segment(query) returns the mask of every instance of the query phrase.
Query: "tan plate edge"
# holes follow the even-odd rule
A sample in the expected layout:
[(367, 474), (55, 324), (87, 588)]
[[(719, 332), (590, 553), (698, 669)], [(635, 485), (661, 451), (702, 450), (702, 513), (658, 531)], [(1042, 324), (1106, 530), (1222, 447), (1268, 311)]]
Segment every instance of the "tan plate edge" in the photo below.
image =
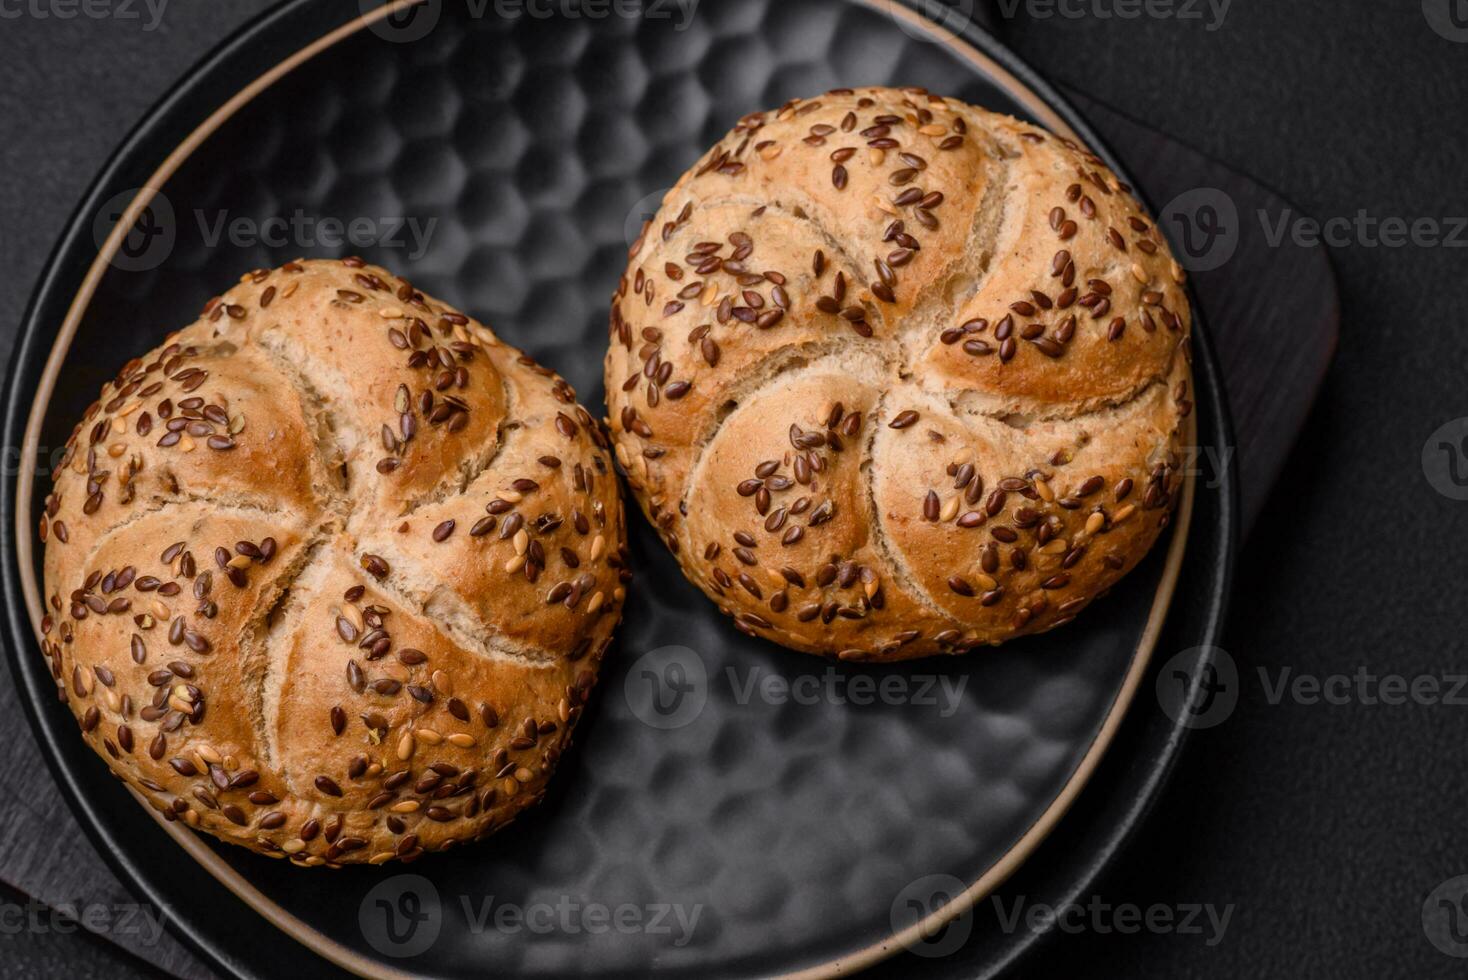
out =
[[(313, 57), (372, 24), (424, 0), (396, 0), (336, 28), (263, 73), (216, 110), (165, 158), (127, 207), (98, 252), (66, 314), (40, 378), (23, 439), (21, 459), (37, 459), (44, 409), (54, 392), (61, 367), (84, 314), (126, 234), (164, 185), (203, 142), (263, 91)], [(139, 802), (193, 859), (271, 924), (332, 963), (359, 976), (397, 980), (410, 980), (411, 974), (389, 969), (324, 935), (274, 903), (219, 856), (193, 832), (165, 820), (134, 791)], [(31, 514), (35, 467), (19, 467), (15, 535), (22, 589), (38, 644), (42, 640), (41, 611), (44, 607), (39, 585), (35, 578)]]
[[(1173, 527), (1164, 569), (1139, 645), (1113, 706), (1097, 735), (1062, 791), (1006, 854), (959, 896), (902, 932), (844, 958), (786, 975), (787, 980), (814, 980), (851, 975), (920, 942), (969, 909), (1008, 879), (1046, 838), (1086, 785), (1120, 726), (1153, 653), (1179, 579), (1195, 497), (1195, 480), (1190, 470), (1185, 473), (1184, 495)], [(38, 459), (39, 436), (46, 405), (54, 392), (61, 367), (82, 318), (125, 235), (165, 183), (206, 139), (263, 91), (313, 57), (384, 18), (427, 0), (394, 0), (337, 28), (263, 73), (214, 112), (169, 154), (132, 200), (99, 250), (64, 318), (38, 384), (23, 439), (22, 459)], [(271, 924), (335, 965), (363, 977), (407, 980), (412, 974), (390, 969), (331, 939), (270, 900), (191, 831), (164, 820), (134, 792), (140, 803), (195, 861)], [(15, 538), (23, 593), (38, 644), (43, 637), (40, 621), (43, 602), (35, 576), (30, 507), (35, 476), (34, 467), (21, 467), (18, 475)], [(935, 39), (999, 83), (1051, 131), (1078, 140), (1075, 133), (1054, 110), (1004, 68), (957, 36), (935, 35)], [(866, 5), (932, 35), (932, 23), (894, 0), (859, 0)], [(1188, 444), (1196, 443), (1196, 419), (1188, 417)]]

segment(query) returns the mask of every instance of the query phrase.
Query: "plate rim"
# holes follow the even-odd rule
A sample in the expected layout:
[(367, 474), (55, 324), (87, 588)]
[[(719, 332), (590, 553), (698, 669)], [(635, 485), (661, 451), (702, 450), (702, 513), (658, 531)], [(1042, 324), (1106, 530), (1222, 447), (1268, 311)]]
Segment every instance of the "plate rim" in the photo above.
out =
[[(77, 328), (128, 229), (194, 151), (245, 106), (293, 70), (386, 17), (429, 0), (390, 0), (350, 19), (279, 60), (214, 109), (171, 150), (135, 194), (88, 267), (51, 342), (38, 383), (27, 400), (16, 368), (45, 345), (35, 322), (42, 297), (53, 291), (66, 249), (85, 228), (88, 204), (97, 200), (124, 159), (133, 155), (144, 136), (175, 109), (182, 89), (172, 90), (142, 116), (92, 181), (48, 257), (21, 321), (22, 333), (13, 353), (4, 420), (10, 432), (28, 400), (21, 459), (37, 460), (40, 428)], [(1187, 472), (1183, 499), (1170, 527), (1164, 564), (1143, 629), (1110, 709), (1063, 786), (1021, 836), (961, 894), (902, 931), (836, 959), (784, 974), (793, 980), (846, 976), (896, 955), (975, 906), (1023, 865), (1066, 813), (1101, 762), (1129, 711), (1173, 602), (1189, 540), (1197, 487), (1192, 473)], [(995, 81), (1052, 131), (1075, 138), (1103, 157), (1124, 178), (1113, 154), (1068, 101), (997, 40), (969, 20), (958, 30), (935, 23), (912, 8), (923, 0), (845, 0), (907, 22)], [(41, 597), (34, 572), (30, 511), (37, 466), (24, 466), (0, 488), (0, 509), (13, 508), (15, 541), (0, 569), (9, 629), (18, 642), (7, 645), (12, 671), (19, 673), (26, 696), (20, 698), (30, 726), (43, 743), (51, 741), (20, 657), (38, 638)], [(270, 900), (196, 834), (160, 818), (134, 791), (139, 803), (200, 866), (276, 928), (335, 965), (363, 976), (400, 978), (412, 976), (345, 946)], [(64, 762), (52, 753), (43, 753), (65, 797), (103, 858), (160, 908), (169, 909), (130, 861), (109, 846), (102, 820)], [(238, 28), (181, 76), (181, 81), (196, 78), (241, 49), (278, 20), (310, 5), (311, 0), (283, 0)], [(1087, 878), (1106, 865), (1153, 801), (1175, 764), (1186, 729), (1174, 724), (1166, 749), (1131, 814)], [(177, 915), (168, 924), (211, 963), (231, 972), (239, 969)], [(1227, 532), (1216, 608), (1206, 631), (1216, 635), (1229, 587), (1237, 535)], [(1213, 354), (1190, 287), (1195, 326), (1194, 342)], [(1224, 392), (1218, 390), (1219, 432), (1227, 437), (1231, 429)], [(1232, 532), (1236, 480), (1229, 479), (1224, 518)], [(1018, 942), (1004, 962), (1013, 962), (1038, 936)], [(1186, 422), (1188, 444), (1197, 444), (1197, 413)]]

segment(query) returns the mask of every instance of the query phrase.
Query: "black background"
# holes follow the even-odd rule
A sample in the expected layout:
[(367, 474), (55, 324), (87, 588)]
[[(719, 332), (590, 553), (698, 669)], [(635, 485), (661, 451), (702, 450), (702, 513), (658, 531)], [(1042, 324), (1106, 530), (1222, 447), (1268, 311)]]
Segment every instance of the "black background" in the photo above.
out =
[[(1423, 476), (1421, 448), (1440, 423), (1468, 414), (1468, 324), (1463, 299), (1468, 250), (1444, 246), (1391, 248), (1360, 241), (1331, 249), (1344, 307), (1340, 350), (1293, 460), (1243, 552), (1226, 643), (1243, 676), (1242, 701), (1227, 723), (1194, 735), (1178, 772), (1140, 835), (1094, 890), (1107, 903), (1233, 905), (1229, 929), (1215, 947), (1198, 935), (1085, 933), (1054, 939), (1024, 966), (1036, 975), (1212, 977), (1235, 976), (1407, 977), (1461, 974), (1466, 964), (1436, 951), (1423, 936), (1422, 901), (1440, 882), (1468, 871), (1468, 786), (1461, 777), (1468, 740), (1468, 704), (1271, 704), (1258, 673), (1434, 675), (1468, 671), (1461, 645), (1468, 564), (1462, 545), (1468, 505), (1439, 495)], [(1203, 2), (1201, 19), (1099, 17), (1127, 0), (1068, 0), (1083, 16), (1035, 17), (1043, 2), (1001, 20), (998, 33), (1039, 70), (1264, 181), (1314, 217), (1442, 219), (1468, 214), (1468, 43), (1453, 43), (1431, 30), (1419, 0), (1234, 0), (1217, 30)], [(144, 20), (35, 18), (28, 0), (0, 0), (0, 355), (7, 358), (15, 325), (52, 243), (92, 177), (128, 129), (199, 56), (269, 3), (264, 0), (171, 0), (158, 31), (143, 31)], [(130, 976), (147, 968), (95, 940), (74, 936), (0, 936), (3, 975)]]

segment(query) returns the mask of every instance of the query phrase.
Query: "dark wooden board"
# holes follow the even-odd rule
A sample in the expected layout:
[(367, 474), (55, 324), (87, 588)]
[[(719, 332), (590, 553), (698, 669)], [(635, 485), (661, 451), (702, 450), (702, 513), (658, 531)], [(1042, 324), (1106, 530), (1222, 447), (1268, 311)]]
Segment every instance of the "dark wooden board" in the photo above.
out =
[(1293, 448), (1333, 356), (1339, 335), (1340, 305), (1334, 273), (1324, 246), (1271, 242), (1265, 229), (1287, 212), (1300, 213), (1298, 208), (1260, 183), (1136, 121), (1072, 88), (1061, 86), (1066, 96), (1086, 115), (1132, 172), (1149, 207), (1167, 226), (1175, 247), (1186, 248), (1179, 233), (1182, 223), (1207, 224), (1206, 208), (1218, 214), (1213, 242), (1200, 232), (1192, 240), (1202, 265), (1221, 264), (1191, 274), (1222, 370), (1234, 425), (1236, 451), (1229, 461), (1199, 459), (1199, 477), (1216, 480), (1218, 464), (1238, 466), (1243, 534), (1246, 538)]

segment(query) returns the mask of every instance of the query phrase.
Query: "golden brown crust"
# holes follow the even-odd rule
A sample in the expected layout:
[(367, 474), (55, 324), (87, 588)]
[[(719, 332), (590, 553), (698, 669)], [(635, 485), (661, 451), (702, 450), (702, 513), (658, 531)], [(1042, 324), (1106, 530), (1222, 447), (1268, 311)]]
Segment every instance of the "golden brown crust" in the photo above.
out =
[(120, 776), (167, 816), (256, 850), (307, 865), (403, 860), (492, 832), (539, 798), (580, 714), (623, 604), (626, 569), (624, 521), (604, 438), (565, 382), (500, 341), (487, 329), (381, 269), (350, 260), (298, 262), (248, 275), (161, 348), (127, 365), (78, 426), (57, 471), (39, 531), (46, 544), (44, 650), (87, 739)]
[(805, 651), (859, 660), (890, 660), (964, 651), (1064, 623), (1140, 561), (1167, 523), (1183, 479), (1178, 440), (1191, 403), (1187, 340), (1191, 324), (1182, 271), (1134, 197), (1094, 154), (1029, 124), (915, 90), (842, 90), (747, 117), (672, 188), (635, 247), (613, 303), (605, 380), (617, 453), (637, 499), (689, 576), (744, 630)]

